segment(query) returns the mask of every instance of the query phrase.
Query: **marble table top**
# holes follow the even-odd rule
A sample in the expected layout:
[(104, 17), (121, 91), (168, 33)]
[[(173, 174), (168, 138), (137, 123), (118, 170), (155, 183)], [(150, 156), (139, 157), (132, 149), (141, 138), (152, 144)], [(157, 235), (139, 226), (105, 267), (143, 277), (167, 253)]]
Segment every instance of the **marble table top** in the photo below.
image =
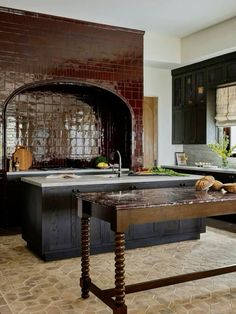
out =
[(232, 193), (226, 193), (210, 191), (196, 191), (194, 186), (189, 187), (176, 187), (162, 188), (121, 191), (107, 192), (79, 193), (78, 197), (95, 204), (98, 204), (104, 206), (116, 208), (117, 210), (124, 209), (142, 208), (163, 207), (181, 205), (187, 205), (205, 203), (209, 203), (230, 201), (236, 201), (236, 194)]
[(143, 189), (130, 191), (106, 192), (84, 193), (77, 193), (77, 202), (78, 216), (82, 218), (87, 215), (93, 217), (109, 222), (111, 225), (111, 229), (115, 232), (124, 232), (128, 229), (129, 225), (164, 221), (188, 219), (205, 217), (232, 214), (236, 214), (236, 194), (229, 193), (225, 194), (221, 192), (196, 191), (194, 187), (169, 187), (167, 188)]

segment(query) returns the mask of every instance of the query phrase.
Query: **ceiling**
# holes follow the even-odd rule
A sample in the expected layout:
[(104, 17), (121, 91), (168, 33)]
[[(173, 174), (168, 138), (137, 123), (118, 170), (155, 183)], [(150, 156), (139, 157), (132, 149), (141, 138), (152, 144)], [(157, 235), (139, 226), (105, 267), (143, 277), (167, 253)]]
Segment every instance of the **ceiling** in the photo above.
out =
[(0, 0), (0, 6), (8, 7), (61, 16), (112, 25), (139, 29), (152, 32), (156, 32), (168, 36), (184, 37), (190, 34), (211, 26), (231, 18), (236, 17), (236, 0), (142, 0), (65, 0)]

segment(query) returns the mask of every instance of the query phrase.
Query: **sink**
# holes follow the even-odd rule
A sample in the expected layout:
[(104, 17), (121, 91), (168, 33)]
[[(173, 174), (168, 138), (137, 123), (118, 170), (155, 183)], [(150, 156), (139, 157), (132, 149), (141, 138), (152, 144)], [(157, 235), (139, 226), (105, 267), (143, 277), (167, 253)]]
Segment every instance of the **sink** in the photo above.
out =
[(111, 199), (115, 199), (120, 200), (125, 199), (129, 200), (127, 199), (136, 199), (137, 197), (137, 195), (132, 193), (121, 193), (123, 192), (119, 193), (111, 194), (107, 195), (108, 200), (109, 198)]
[(116, 174), (104, 174), (102, 175), (96, 175), (96, 177), (105, 178), (118, 178), (118, 175)]
[(77, 179), (81, 177), (81, 176), (73, 174), (67, 173), (69, 174), (64, 173), (66, 174), (54, 174), (46, 176), (46, 178), (51, 179)]

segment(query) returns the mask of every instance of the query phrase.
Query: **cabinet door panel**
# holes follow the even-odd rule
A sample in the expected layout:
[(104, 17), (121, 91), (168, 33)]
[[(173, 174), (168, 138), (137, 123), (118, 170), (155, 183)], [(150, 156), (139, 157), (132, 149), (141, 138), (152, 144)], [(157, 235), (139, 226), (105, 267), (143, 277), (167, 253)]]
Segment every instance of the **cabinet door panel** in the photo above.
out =
[(206, 142), (206, 106), (202, 106), (204, 107), (198, 107), (196, 110), (196, 144), (205, 144)]
[(173, 78), (172, 84), (173, 84), (172, 96), (173, 98), (173, 108), (181, 108), (183, 105), (183, 77), (181, 76), (179, 77), (177, 77)]
[(220, 84), (222, 84), (226, 82), (226, 78), (225, 67), (223, 64), (218, 64), (214, 66), (208, 68), (207, 74), (208, 82), (208, 87), (215, 87)]
[(203, 70), (196, 71), (195, 76), (195, 105), (197, 106), (201, 106), (206, 105), (206, 73), (205, 69), (201, 69)]
[(194, 144), (196, 141), (196, 110), (193, 108), (189, 108), (184, 110), (184, 143), (187, 144)]
[(180, 221), (180, 225), (183, 230), (190, 232), (194, 232), (200, 228), (201, 223), (201, 219), (197, 218), (198, 219), (184, 220)]
[(133, 225), (132, 232), (132, 238), (135, 239), (145, 238), (145, 237), (154, 235), (154, 224), (152, 223), (146, 223), (148, 224), (137, 225)]
[(44, 195), (44, 199), (43, 202), (45, 205), (43, 209), (42, 218), (44, 245), (44, 251), (52, 251), (72, 248), (78, 246), (78, 231), (80, 222), (77, 213), (77, 209), (72, 206), (72, 197), (68, 193), (66, 189), (62, 189), (60, 193), (57, 194), (53, 189), (48, 189), (48, 193)]
[(184, 106), (193, 106), (194, 104), (195, 99), (194, 90), (194, 84), (195, 82), (194, 77), (194, 73), (188, 73), (188, 74), (184, 76)]
[(180, 110), (173, 110), (172, 115), (172, 143), (175, 144), (182, 144), (183, 142), (183, 112), (180, 108)]
[(169, 235), (173, 235), (178, 233), (179, 231), (180, 233), (180, 221), (178, 220), (173, 220), (175, 221), (171, 221), (158, 223), (155, 224), (155, 228), (156, 232), (158, 232), (162, 236)]
[(232, 61), (226, 64), (226, 74), (227, 82), (230, 83), (235, 82), (236, 80), (236, 60), (235, 60), (233, 61)]

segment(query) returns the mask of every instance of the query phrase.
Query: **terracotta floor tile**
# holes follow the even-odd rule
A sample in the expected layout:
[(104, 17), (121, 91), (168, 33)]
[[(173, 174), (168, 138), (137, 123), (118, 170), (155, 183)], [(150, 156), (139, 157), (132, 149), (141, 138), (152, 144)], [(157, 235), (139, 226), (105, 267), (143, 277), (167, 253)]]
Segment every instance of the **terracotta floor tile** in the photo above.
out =
[[(0, 314), (24, 314), (28, 313), (49, 314), (107, 314), (113, 312), (92, 294), (89, 299), (83, 300), (80, 296), (79, 280), (80, 274), (80, 258), (76, 258), (51, 262), (44, 262), (30, 252), (19, 234), (12, 236), (0, 236)], [(211, 268), (236, 263), (236, 234), (212, 228), (207, 228), (207, 233), (202, 235), (200, 240), (189, 241), (130, 250), (126, 252), (126, 280), (128, 284), (151, 279)], [(138, 293), (127, 295), (126, 300), (130, 314), (205, 314), (222, 313), (231, 314), (236, 313), (236, 273), (219, 276)], [(114, 286), (114, 258), (113, 253), (108, 253), (91, 256), (91, 275), (94, 282), (102, 288), (108, 288)]]

